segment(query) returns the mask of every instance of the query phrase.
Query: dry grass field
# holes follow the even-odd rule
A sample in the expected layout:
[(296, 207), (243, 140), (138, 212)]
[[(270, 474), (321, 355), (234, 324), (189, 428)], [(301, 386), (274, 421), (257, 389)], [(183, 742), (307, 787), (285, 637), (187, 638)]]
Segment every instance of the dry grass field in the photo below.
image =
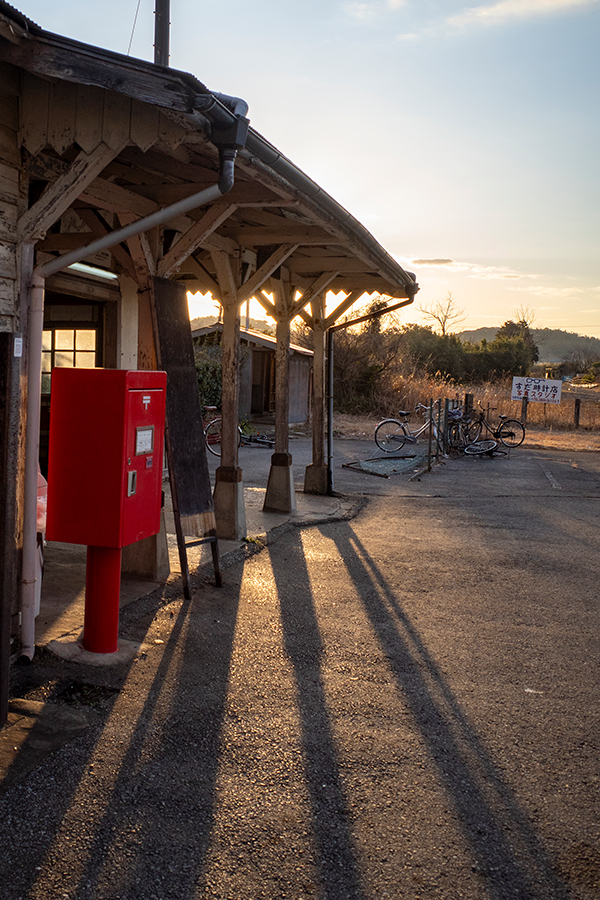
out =
[[(527, 414), (525, 446), (531, 448), (541, 448), (570, 451), (589, 452), (600, 452), (600, 386), (585, 386), (564, 385), (561, 403), (557, 405), (530, 403)], [(489, 417), (495, 422), (500, 413), (521, 420), (521, 403), (510, 401), (510, 388), (508, 384), (470, 385), (453, 388), (437, 383), (432, 379), (415, 378), (407, 380), (402, 384), (397, 405), (388, 404), (388, 414), (393, 416), (398, 408), (413, 410), (417, 403), (428, 403), (430, 398), (447, 398), (461, 402), (466, 392), (473, 393), (475, 408), (480, 402), (483, 407), (493, 409)], [(373, 439), (375, 425), (384, 417), (380, 415), (367, 416), (334, 414), (334, 432), (337, 437), (349, 439)], [(580, 401), (580, 423), (577, 429), (574, 424), (576, 398)], [(411, 419), (414, 424), (422, 420), (415, 412)]]
[[(523, 446), (530, 449), (539, 448), (570, 451), (587, 452), (600, 452), (600, 430), (595, 431), (583, 430), (560, 430), (552, 428), (545, 429), (527, 425), (526, 430), (526, 437)], [(373, 417), (355, 416), (334, 414), (334, 437), (351, 440), (365, 440), (374, 439), (375, 428), (380, 419)]]

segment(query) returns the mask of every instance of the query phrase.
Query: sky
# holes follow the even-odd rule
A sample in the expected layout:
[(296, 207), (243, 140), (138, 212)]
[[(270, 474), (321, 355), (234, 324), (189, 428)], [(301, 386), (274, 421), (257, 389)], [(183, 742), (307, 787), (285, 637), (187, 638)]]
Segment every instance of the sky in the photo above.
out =
[[(414, 305), (403, 312), (403, 322), (427, 323), (420, 310), (451, 295), (466, 317), (460, 328), (496, 327), (526, 308), (535, 318), (535, 327), (557, 328), (600, 337), (600, 0), (294, 0), (171, 0), (171, 66), (192, 73), (211, 89), (246, 99), (252, 126), (361, 221), (404, 268), (416, 274), (420, 289)], [(45, 29), (141, 59), (153, 59), (154, 0), (12, 0), (14, 5)]]

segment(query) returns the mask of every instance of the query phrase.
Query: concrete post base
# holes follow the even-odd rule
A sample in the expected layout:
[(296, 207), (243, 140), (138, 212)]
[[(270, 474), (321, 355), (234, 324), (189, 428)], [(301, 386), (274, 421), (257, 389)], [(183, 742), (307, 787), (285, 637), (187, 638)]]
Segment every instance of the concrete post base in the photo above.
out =
[(216, 478), (213, 499), (218, 539), (239, 541), (246, 537), (246, 522), (243, 492), (242, 469), (238, 467), (230, 467), (220, 466), (216, 471)]
[(265, 498), (263, 510), (267, 512), (286, 513), (296, 513), (296, 507), (294, 483), (292, 465), (292, 456), (288, 453), (273, 453), (271, 460), (271, 465)]
[(161, 524), (159, 534), (151, 536), (143, 540), (122, 548), (121, 572), (125, 574), (153, 581), (166, 581), (170, 573), (170, 567), (165, 522), (164, 508), (161, 512)]
[(319, 466), (312, 464), (306, 467), (305, 472), (304, 492), (312, 494), (326, 495), (328, 492), (328, 471), (327, 466)]

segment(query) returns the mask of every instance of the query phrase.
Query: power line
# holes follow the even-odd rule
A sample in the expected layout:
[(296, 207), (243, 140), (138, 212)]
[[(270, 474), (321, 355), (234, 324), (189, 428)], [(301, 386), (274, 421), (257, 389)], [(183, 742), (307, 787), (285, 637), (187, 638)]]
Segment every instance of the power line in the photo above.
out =
[(130, 40), (127, 53), (128, 57), (130, 54), (131, 48), (138, 17), (140, 7), (141, 3), (141, 0), (138, 0), (136, 11), (133, 24)]

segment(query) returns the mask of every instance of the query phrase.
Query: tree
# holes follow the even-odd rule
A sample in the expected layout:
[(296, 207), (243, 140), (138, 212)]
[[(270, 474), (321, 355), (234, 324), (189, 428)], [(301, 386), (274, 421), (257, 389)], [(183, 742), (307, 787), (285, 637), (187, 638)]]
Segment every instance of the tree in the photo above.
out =
[(459, 308), (451, 292), (448, 292), (447, 296), (442, 300), (433, 302), (428, 306), (423, 306), (419, 307), (421, 313), (429, 320), (436, 323), (442, 336), (449, 334), (451, 327), (459, 324), (464, 321), (466, 317), (463, 309)]
[(496, 334), (495, 342), (503, 338), (520, 338), (527, 348), (529, 355), (529, 366), (539, 360), (539, 352), (538, 347), (531, 332), (526, 317), (516, 322), (509, 320), (503, 324)]

